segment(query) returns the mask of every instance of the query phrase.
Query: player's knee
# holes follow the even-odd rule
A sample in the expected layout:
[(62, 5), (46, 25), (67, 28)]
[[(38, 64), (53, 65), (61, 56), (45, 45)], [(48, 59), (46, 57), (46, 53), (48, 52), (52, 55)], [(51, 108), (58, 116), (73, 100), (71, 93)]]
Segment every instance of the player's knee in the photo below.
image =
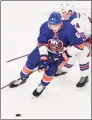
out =
[(50, 76), (54, 76), (57, 70), (57, 66), (55, 64), (51, 64), (50, 66), (49, 64), (49, 69), (45, 71), (46, 75)]
[(20, 73), (21, 78), (26, 79), (29, 77), (29, 73), (30, 75), (33, 71), (33, 70), (29, 68), (25, 65)]
[(37, 65), (37, 62), (32, 63), (34, 62), (30, 60), (27, 60), (26, 64), (27, 68), (32, 69), (32, 70), (36, 68), (37, 67), (36, 63)]

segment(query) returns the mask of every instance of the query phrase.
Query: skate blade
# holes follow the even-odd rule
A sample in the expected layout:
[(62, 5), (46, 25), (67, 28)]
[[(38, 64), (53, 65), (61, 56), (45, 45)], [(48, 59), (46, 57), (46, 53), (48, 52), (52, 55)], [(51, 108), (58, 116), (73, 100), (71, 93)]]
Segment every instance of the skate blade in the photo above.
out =
[(37, 97), (32, 94), (31, 99), (36, 99)]
[(80, 91), (86, 88), (88, 86), (84, 85), (83, 87), (76, 87), (76, 90), (79, 91)]
[(36, 99), (35, 100), (40, 98), (42, 97), (32, 95), (31, 98), (32, 100)]
[(35, 99), (37, 97), (33, 96), (32, 95), (31, 99)]
[(38, 96), (36, 96), (32, 94), (31, 98), (34, 99), (38, 98), (40, 95)]

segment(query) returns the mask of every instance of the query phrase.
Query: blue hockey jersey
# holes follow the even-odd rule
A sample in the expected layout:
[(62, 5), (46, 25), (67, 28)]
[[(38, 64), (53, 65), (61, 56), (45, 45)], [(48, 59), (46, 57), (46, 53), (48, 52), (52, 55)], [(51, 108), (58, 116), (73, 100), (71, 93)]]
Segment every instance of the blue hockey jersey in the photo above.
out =
[[(43, 23), (40, 28), (40, 31), (38, 39), (38, 44), (41, 45), (47, 45), (48, 48), (53, 51), (53, 50), (57, 52), (58, 52), (58, 48), (59, 50), (62, 49), (64, 47), (66, 47), (72, 45), (78, 48), (79, 49), (83, 49), (77, 46), (81, 46), (79, 45), (83, 44), (83, 40), (84, 39), (80, 38), (80, 36), (78, 32), (74, 27), (74, 26), (69, 23), (66, 22), (68, 21), (63, 21), (63, 26), (57, 34), (56, 34), (51, 30), (50, 30), (48, 26), (48, 22)], [(53, 39), (56, 38), (58, 39)]]

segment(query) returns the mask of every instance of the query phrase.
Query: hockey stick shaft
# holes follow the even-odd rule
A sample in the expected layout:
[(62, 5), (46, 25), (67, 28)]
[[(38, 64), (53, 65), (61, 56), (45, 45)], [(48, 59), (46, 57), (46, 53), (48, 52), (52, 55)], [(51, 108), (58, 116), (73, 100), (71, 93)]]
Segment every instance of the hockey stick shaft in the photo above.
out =
[(28, 56), (30, 54), (25, 54), (27, 55), (24, 55), (11, 59), (5, 62), (8, 62), (6, 63), (11, 62), (18, 59)]
[(30, 54), (28, 54), (18, 57), (11, 59), (5, 62), (8, 62), (6, 63), (11, 62), (18, 59), (28, 56)]
[(9, 84), (6, 85), (1, 88), (2, 89), (3, 89), (9, 86)]

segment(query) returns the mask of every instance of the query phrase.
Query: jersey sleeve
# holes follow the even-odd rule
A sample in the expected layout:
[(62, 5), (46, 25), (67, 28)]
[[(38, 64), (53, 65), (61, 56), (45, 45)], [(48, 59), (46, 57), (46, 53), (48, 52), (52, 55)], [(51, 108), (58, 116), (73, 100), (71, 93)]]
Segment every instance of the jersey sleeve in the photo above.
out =
[(78, 45), (80, 50), (81, 49), (83, 49), (79, 46), (82, 45), (84, 43), (82, 37), (81, 39), (79, 32), (74, 28), (75, 27), (71, 25), (70, 30), (68, 33), (68, 39), (69, 41), (72, 45), (77, 47)]
[(69, 51), (67, 51), (70, 56), (74, 56), (80, 53), (84, 48), (84, 44), (83, 40), (80, 36), (80, 35), (76, 29), (72, 26), (71, 25), (70, 31), (68, 35), (68, 39), (72, 46), (67, 50)]
[(48, 43), (48, 39), (47, 34), (48, 34), (46, 29), (46, 25), (44, 24), (42, 24), (40, 28), (38, 39), (38, 44), (47, 44)]
[(42, 24), (40, 28), (40, 32), (38, 38), (38, 42), (37, 46), (39, 47), (39, 54), (42, 55), (48, 55), (47, 47), (48, 43), (48, 40), (46, 28), (45, 24)]

